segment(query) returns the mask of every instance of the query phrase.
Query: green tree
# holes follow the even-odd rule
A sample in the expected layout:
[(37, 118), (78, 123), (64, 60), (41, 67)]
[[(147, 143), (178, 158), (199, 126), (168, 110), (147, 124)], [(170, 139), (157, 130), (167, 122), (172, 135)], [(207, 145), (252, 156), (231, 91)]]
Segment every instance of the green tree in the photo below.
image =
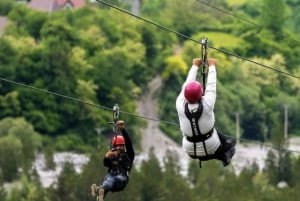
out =
[(7, 192), (5, 188), (4, 187), (4, 181), (2, 168), (0, 166), (0, 200), (1, 200), (5, 201), (7, 194)]
[[(235, 194), (233, 195), (235, 199), (235, 200), (239, 200), (237, 198), (241, 196), (245, 198), (245, 199), (249, 199), (254, 197), (258, 197), (260, 195), (259, 190), (259, 188), (257, 188), (254, 180), (256, 175), (259, 170), (257, 165), (253, 163), (252, 167), (250, 164), (248, 167), (243, 168), (238, 176), (232, 175), (227, 175), (224, 179), (225, 182), (224, 187), (225, 192), (229, 191), (229, 192)], [(227, 181), (230, 182), (230, 186), (232, 186), (232, 182), (234, 182), (235, 183), (234, 188), (237, 188), (236, 184), (240, 184), (238, 190), (231, 189), (231, 191), (230, 192), (228, 188), (227, 190)], [(243, 184), (248, 184), (246, 185), (241, 185)]]
[[(161, 18), (166, 26), (170, 27), (174, 30), (178, 31), (178, 32), (187, 36), (191, 36), (199, 32), (203, 33), (208, 30), (212, 29), (215, 30), (220, 28), (221, 22), (225, 20), (227, 16), (219, 15), (220, 12), (216, 12), (215, 10), (210, 8), (206, 6), (202, 6), (200, 3), (191, 1), (185, 2), (178, 0), (167, 1), (166, 9), (161, 12)], [(180, 38), (181, 41), (184, 41), (186, 39)]]
[(167, 1), (154, 0), (144, 0), (141, 2), (141, 6), (140, 11), (141, 15), (147, 16), (148, 17), (156, 21), (160, 19), (161, 10), (165, 9), (167, 5)]
[(141, 193), (141, 200), (146, 201), (162, 200), (163, 199), (164, 191), (167, 190), (163, 188), (163, 186), (162, 182), (159, 182), (162, 178), (164, 176), (159, 163), (158, 159), (156, 158), (152, 149), (149, 154), (149, 160), (147, 161), (143, 161), (142, 165), (140, 170), (142, 174), (141, 177), (142, 181), (147, 181), (142, 185), (140, 195)]
[(74, 168), (72, 163), (68, 162), (65, 162), (61, 172), (57, 180), (57, 187), (50, 190), (50, 200), (67, 201), (71, 201), (71, 200), (75, 201), (79, 201), (80, 198), (77, 196), (78, 192), (83, 189), (78, 189), (79, 176), (76, 172)]
[(121, 46), (116, 46), (110, 49), (101, 51), (94, 60), (94, 65), (99, 67), (97, 67), (94, 72), (96, 76), (95, 81), (98, 85), (97, 96), (100, 102), (108, 103), (112, 101), (110, 100), (117, 101), (121, 106), (131, 99), (135, 99), (139, 94), (139, 88), (135, 84), (131, 78), (132, 76), (136, 76), (131, 74), (133, 68), (139, 66), (139, 65), (144, 57), (144, 46), (140, 43), (132, 41), (128, 41)]
[(200, 172), (199, 169), (199, 164), (198, 160), (192, 160), (189, 162), (188, 171), (188, 176), (187, 174), (188, 182), (189, 182), (193, 185), (191, 186), (195, 186), (198, 182)]
[(0, 100), (1, 114), (2, 117), (9, 116), (16, 116), (20, 115), (21, 111), (20, 103), (18, 99), (18, 93), (17, 91), (13, 91), (8, 93), (3, 96), (0, 96)]
[(300, 169), (300, 158), (299, 156), (295, 158), (292, 162), (293, 166), (292, 164), (292, 179), (291, 183), (294, 188), (297, 188), (297, 185), (299, 188), (300, 184), (300, 175), (298, 173), (299, 168), (298, 170), (299, 167)]
[(195, 196), (195, 200), (201, 199), (206, 200), (210, 200), (212, 195), (214, 199), (218, 195), (214, 194), (224, 187), (222, 187), (222, 170), (219, 165), (219, 161), (211, 160), (213, 161), (207, 161), (202, 163), (202, 168), (199, 170), (200, 172), (197, 179), (197, 182), (192, 190), (192, 191)]
[[(2, 76), (7, 78), (8, 79), (13, 79), (16, 71), (16, 65), (17, 63), (15, 59), (16, 58), (18, 54), (17, 50), (16, 50), (8, 39), (4, 37), (0, 37), (0, 71)], [(2, 95), (2, 93), (6, 93), (9, 91), (13, 88), (11, 85), (4, 85), (0, 87), (1, 93)]]
[(274, 145), (274, 146), (279, 147), (275, 150), (271, 150), (268, 152), (268, 156), (266, 162), (266, 168), (267, 174), (269, 178), (270, 183), (275, 186), (280, 182), (283, 181), (288, 183), (288, 184), (292, 182), (292, 162), (291, 158), (290, 153), (285, 150), (284, 147), (285, 147), (287, 142), (285, 141), (283, 131), (283, 126), (280, 124), (278, 124), (274, 126), (271, 139)]
[[(9, 18), (12, 22), (7, 29), (7, 32), (12, 35), (17, 36), (24, 35), (28, 35), (28, 31), (26, 27), (26, 23), (28, 23), (28, 18), (26, 19), (27, 14), (31, 11), (27, 5), (25, 4), (16, 4), (13, 8), (8, 14), (8, 20)], [(36, 21), (36, 18), (35, 20), (32, 21)]]
[[(35, 181), (30, 181), (27, 176), (23, 175), (21, 179), (21, 184), (22, 184), (20, 189), (16, 189), (14, 190), (19, 192), (12, 192), (14, 193), (18, 193), (19, 195), (19, 200), (34, 201), (49, 201), (48, 196), (45, 189), (39, 184), (41, 183), (35, 183)], [(12, 194), (11, 199), (11, 200), (15, 200), (12, 198), (14, 197)]]
[(19, 169), (21, 165), (22, 155), (22, 144), (21, 140), (17, 138), (18, 137), (12, 135), (2, 136), (0, 135), (0, 167), (2, 174), (1, 172), (4, 181), (6, 181), (10, 182), (17, 178), (18, 177)]
[(102, 163), (105, 152), (106, 144), (101, 142), (100, 149), (94, 149), (91, 155), (90, 155), (88, 163), (84, 166), (83, 167), (81, 174), (79, 175), (79, 179), (78, 188), (81, 189), (78, 193), (78, 198), (79, 200), (83, 200), (92, 199), (92, 197), (90, 194), (90, 188), (91, 184), (101, 185), (102, 179), (103, 179), (107, 172), (107, 171), (106, 167)]
[(34, 39), (39, 40), (40, 38), (40, 31), (43, 25), (47, 19), (49, 15), (45, 12), (37, 11), (33, 9), (29, 9), (28, 6), (21, 4), (16, 4), (12, 10), (8, 14), (9, 19), (13, 22), (9, 27), (9, 33), (15, 36), (22, 35), (31, 35)]
[(46, 146), (43, 151), (44, 151), (45, 163), (46, 168), (52, 170), (54, 170), (56, 168), (56, 164), (54, 160), (54, 147), (49, 145), (50, 146)]
[(0, 16), (5, 16), (12, 10), (15, 3), (10, 0), (2, 0), (0, 3)]
[(286, 27), (290, 30), (295, 33), (298, 33), (300, 29), (299, 28), (299, 21), (300, 17), (299, 12), (297, 12), (300, 6), (298, 1), (290, 0), (288, 2), (287, 0), (288, 7), (291, 11), (291, 14), (289, 15), (289, 19), (287, 20)]
[[(171, 56), (167, 58), (166, 57), (164, 70), (161, 75), (163, 83), (162, 89), (159, 93), (164, 95), (159, 97), (161, 100), (159, 105), (160, 109), (160, 115), (162, 119), (167, 119), (170, 121), (177, 121), (178, 117), (176, 112), (175, 107), (176, 98), (180, 92), (182, 85), (184, 81), (184, 74), (187, 73), (188, 68), (186, 63), (184, 62), (182, 57), (180, 55), (176, 56)], [(171, 127), (167, 125), (161, 124), (160, 128), (170, 136), (174, 140), (179, 143), (181, 140), (181, 135), (179, 129), (175, 127)]]
[[(22, 118), (17, 118), (15, 119), (11, 118), (7, 118), (0, 121), (0, 136), (4, 136), (6, 140), (2, 143), (6, 144), (6, 146), (2, 146), (4, 153), (11, 152), (8, 156), (18, 156), (21, 154), (22, 158), (16, 157), (11, 157), (10, 161), (15, 159), (18, 164), (16, 168), (22, 168), (25, 174), (31, 169), (31, 165), (33, 160), (35, 159), (35, 155), (36, 151), (40, 148), (41, 142), (40, 135), (34, 131), (32, 125), (27, 122)], [(16, 164), (13, 161), (10, 165)]]
[(267, 155), (266, 164), (265, 170), (268, 176), (269, 182), (274, 185), (277, 185), (278, 180), (277, 175), (277, 167), (278, 169), (277, 162), (277, 158), (274, 152), (273, 151), (269, 151)]
[(261, 24), (266, 28), (272, 30), (270, 31), (278, 32), (282, 32), (284, 23), (287, 18), (287, 14), (286, 9), (287, 11), (287, 5), (285, 0), (277, 0), (275, 5), (273, 0), (266, 0), (261, 2), (260, 17)]
[[(185, 179), (181, 174), (183, 169), (182, 169), (180, 164), (179, 163), (179, 158), (176, 152), (172, 152), (171, 150), (168, 150), (164, 159), (164, 173), (163, 177), (164, 187), (166, 189), (172, 188), (168, 191), (168, 190), (165, 191), (163, 196), (165, 201), (175, 201), (188, 200), (192, 200), (193, 198), (191, 194), (189, 193), (190, 191), (188, 184)], [(174, 196), (174, 192), (176, 192), (176, 196)]]

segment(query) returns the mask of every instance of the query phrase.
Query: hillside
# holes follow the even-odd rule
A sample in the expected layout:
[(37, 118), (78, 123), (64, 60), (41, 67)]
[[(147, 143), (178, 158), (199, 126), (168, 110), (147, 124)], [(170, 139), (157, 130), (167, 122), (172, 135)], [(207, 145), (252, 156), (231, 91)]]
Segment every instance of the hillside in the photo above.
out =
[[(182, 150), (180, 146), (164, 134), (159, 128), (159, 122), (155, 121), (151, 121), (147, 120), (147, 127), (141, 129), (142, 136), (142, 140), (141, 144), (143, 153), (137, 158), (138, 161), (146, 159), (150, 149), (153, 148), (156, 155), (158, 159), (162, 162), (163, 157), (164, 157), (167, 150), (174, 151), (176, 152), (180, 159), (180, 163), (183, 164), (183, 172), (186, 172), (186, 169), (189, 159), (185, 153)], [(150, 117), (154, 119), (159, 119), (157, 109), (158, 111), (158, 102), (155, 98), (155, 95), (161, 86), (161, 81), (160, 77), (155, 77), (148, 85), (149, 90), (140, 100), (138, 103), (137, 112), (140, 115), (146, 117)], [(175, 110), (175, 104), (174, 107)]]

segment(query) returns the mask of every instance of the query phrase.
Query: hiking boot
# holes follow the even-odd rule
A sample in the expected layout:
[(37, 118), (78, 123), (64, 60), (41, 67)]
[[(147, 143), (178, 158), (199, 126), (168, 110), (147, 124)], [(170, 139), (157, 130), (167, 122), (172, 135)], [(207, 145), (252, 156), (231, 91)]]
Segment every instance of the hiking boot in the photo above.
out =
[(98, 190), (98, 194), (97, 201), (103, 201), (104, 199), (104, 189), (101, 185)]
[(224, 157), (222, 161), (223, 161), (223, 163), (224, 167), (228, 165), (231, 161), (232, 158), (235, 153), (236, 150), (234, 146), (232, 146), (228, 151), (224, 153)]
[(91, 187), (91, 195), (94, 197), (96, 197), (98, 193), (97, 192), (97, 188), (96, 184), (92, 184)]

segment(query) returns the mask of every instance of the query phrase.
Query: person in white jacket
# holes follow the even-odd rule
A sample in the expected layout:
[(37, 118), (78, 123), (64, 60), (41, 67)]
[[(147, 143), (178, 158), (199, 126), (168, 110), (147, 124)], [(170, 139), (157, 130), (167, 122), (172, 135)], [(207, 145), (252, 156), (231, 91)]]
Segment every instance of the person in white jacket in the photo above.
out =
[(215, 122), (214, 107), (216, 100), (216, 84), (217, 80), (216, 65), (216, 60), (212, 58), (207, 58), (208, 72), (205, 92), (204, 94), (202, 84), (196, 80), (198, 71), (201, 64), (201, 59), (200, 58), (193, 59), (193, 64), (188, 73), (186, 80), (182, 86), (181, 91), (176, 100), (176, 107), (178, 115), (180, 127), (182, 134), (182, 146), (185, 152), (193, 159), (199, 159), (200, 165), (201, 168), (201, 161), (204, 161), (212, 159), (217, 159), (222, 161), (224, 166), (226, 166), (230, 163), (231, 159), (235, 153), (235, 141), (233, 140), (226, 139), (226, 137), (217, 131), (214, 126)]

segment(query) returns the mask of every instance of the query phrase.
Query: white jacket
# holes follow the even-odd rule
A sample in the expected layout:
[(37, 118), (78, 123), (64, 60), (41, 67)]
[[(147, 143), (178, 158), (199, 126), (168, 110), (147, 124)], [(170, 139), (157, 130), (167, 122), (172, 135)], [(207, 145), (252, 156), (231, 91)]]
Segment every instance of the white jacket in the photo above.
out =
[[(214, 126), (215, 120), (214, 111), (214, 107), (216, 99), (216, 67), (211, 65), (208, 69), (207, 83), (204, 97), (202, 95), (203, 110), (202, 114), (198, 122), (201, 134), (207, 134)], [(191, 81), (196, 81), (198, 69), (200, 69), (197, 66), (193, 65), (189, 71), (187, 78), (185, 82), (182, 87), (181, 91), (177, 98), (176, 103), (176, 109), (177, 109), (180, 126), (181, 131), (183, 136), (182, 142), (182, 146), (185, 151), (188, 155), (194, 156), (194, 143), (187, 140), (186, 136), (192, 137), (193, 135), (191, 125), (189, 120), (185, 114), (185, 103), (187, 102), (184, 96), (184, 90), (187, 83)], [(212, 136), (204, 141), (206, 149), (209, 155), (214, 154), (220, 145), (220, 141), (216, 130), (214, 129)], [(197, 156), (204, 156), (206, 155), (203, 144), (202, 142), (196, 142), (196, 152)], [(187, 104), (190, 111), (197, 110), (199, 104), (198, 103), (194, 104)]]

